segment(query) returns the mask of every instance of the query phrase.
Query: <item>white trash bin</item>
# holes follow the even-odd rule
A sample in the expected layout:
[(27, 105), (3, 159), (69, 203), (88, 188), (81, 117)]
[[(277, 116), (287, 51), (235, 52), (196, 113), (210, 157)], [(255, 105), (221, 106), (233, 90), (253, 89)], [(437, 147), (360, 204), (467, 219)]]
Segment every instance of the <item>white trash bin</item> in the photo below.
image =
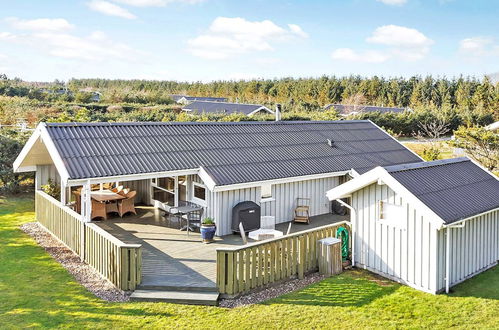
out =
[(317, 247), (319, 273), (323, 275), (330, 276), (342, 273), (341, 239), (336, 238), (328, 237), (317, 241), (318, 246)]

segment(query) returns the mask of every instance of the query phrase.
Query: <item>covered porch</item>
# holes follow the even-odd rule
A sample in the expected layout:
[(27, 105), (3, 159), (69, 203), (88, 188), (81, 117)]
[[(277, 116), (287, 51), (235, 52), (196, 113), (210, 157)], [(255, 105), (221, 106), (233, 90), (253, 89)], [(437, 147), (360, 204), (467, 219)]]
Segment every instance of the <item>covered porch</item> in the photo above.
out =
[[(164, 212), (151, 206), (137, 206), (137, 216), (129, 216), (122, 218), (112, 218), (105, 221), (97, 221), (95, 224), (115, 237), (127, 244), (140, 244), (142, 248), (142, 278), (140, 288), (150, 288), (202, 290), (217, 290), (217, 250), (244, 247), (243, 242), (240, 235), (228, 235), (215, 238), (215, 242), (210, 244), (203, 244), (199, 233), (193, 232), (187, 233), (171, 227), (167, 219), (163, 216)], [(312, 217), (310, 224), (291, 224), (291, 234), (312, 230), (348, 220), (348, 216), (342, 216), (330, 214)], [(276, 224), (276, 229), (286, 233), (289, 223)], [(247, 246), (253, 245), (254, 241), (249, 240)]]

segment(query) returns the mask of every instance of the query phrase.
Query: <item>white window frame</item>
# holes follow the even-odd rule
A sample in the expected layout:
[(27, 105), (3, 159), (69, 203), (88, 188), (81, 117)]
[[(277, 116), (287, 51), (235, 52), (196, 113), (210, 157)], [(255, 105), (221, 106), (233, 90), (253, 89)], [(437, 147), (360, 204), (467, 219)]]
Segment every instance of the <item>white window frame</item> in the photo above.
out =
[(260, 188), (261, 194), (261, 198), (260, 202), (262, 203), (275, 201), (275, 198), (273, 197), (272, 190), (272, 184), (270, 183), (264, 183), (266, 184), (262, 184)]
[[(166, 207), (163, 205), (174, 206), (165, 203), (158, 200), (154, 199), (154, 189), (158, 189), (170, 194), (173, 195), (173, 199), (175, 200), (175, 191), (173, 190), (169, 190), (165, 188), (158, 186), (157, 183), (160, 178), (165, 178), (163, 177), (156, 177), (151, 179), (151, 187), (150, 194), (152, 203), (155, 207), (159, 207), (163, 209)], [(171, 178), (175, 179), (172, 177), (168, 177), (166, 178)]]
[(378, 219), (379, 223), (402, 230), (406, 230), (406, 206), (387, 202), (388, 201), (379, 201), (378, 208)]
[(155, 188), (159, 189), (172, 194), (175, 195), (175, 191), (173, 190), (169, 190), (165, 188), (158, 186), (158, 184), (157, 183), (160, 178), (168, 178), (175, 179), (172, 177), (158, 177), (151, 179), (151, 186)]
[[(191, 201), (202, 206), (207, 206), (207, 198), (208, 190), (206, 186), (204, 184), (192, 181), (191, 190), (192, 188), (192, 194)], [(195, 188), (196, 186), (204, 189), (205, 191), (205, 200), (195, 197)]]

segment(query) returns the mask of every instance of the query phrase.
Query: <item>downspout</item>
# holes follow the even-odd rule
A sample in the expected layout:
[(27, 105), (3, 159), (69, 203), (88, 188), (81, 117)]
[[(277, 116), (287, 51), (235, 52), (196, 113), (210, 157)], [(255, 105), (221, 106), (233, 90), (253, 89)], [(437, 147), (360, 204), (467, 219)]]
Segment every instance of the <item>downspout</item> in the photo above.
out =
[(449, 293), (450, 283), (450, 249), (451, 231), (451, 227), (447, 227), (446, 230), (446, 278), (445, 276), (446, 281), (445, 286), (445, 290), (447, 294)]
[(452, 236), (451, 233), (451, 229), (454, 228), (461, 228), (465, 227), (465, 223), (464, 222), (456, 225), (445, 226), (446, 230), (446, 263), (445, 290), (448, 295), (450, 288), (451, 273), (450, 275), (450, 249)]
[(354, 225), (357, 218), (356, 210), (351, 206), (342, 200), (340, 199), (336, 199), (337, 202), (346, 207), (351, 211), (351, 218), (352, 238), (352, 267), (355, 266), (355, 229)]

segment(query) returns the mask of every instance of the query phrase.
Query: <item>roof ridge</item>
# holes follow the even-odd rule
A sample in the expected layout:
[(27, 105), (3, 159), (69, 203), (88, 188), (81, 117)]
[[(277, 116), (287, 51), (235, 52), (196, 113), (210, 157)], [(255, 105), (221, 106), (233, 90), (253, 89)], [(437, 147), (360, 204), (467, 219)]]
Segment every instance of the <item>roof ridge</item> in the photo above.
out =
[(404, 164), (394, 165), (383, 167), (387, 172), (391, 173), (424, 168), (440, 166), (450, 164), (458, 163), (468, 161), (472, 161), (466, 157), (460, 157), (458, 158), (453, 158), (440, 160), (430, 161), (423, 161), (415, 163)]
[(261, 106), (265, 106), (262, 104), (244, 103), (229, 102), (219, 101), (209, 101), (195, 100), (189, 104), (186, 105), (186, 107), (191, 105), (194, 103), (204, 103), (223, 104), (229, 104), (242, 105)]
[(150, 125), (161, 126), (194, 126), (198, 125), (203, 126), (233, 126), (256, 125), (291, 125), (314, 124), (342, 124), (365, 123), (369, 123), (369, 120), (341, 120), (319, 121), (309, 121), (304, 120), (300, 121), (251, 121), (229, 122), (198, 122), (194, 121), (184, 122), (78, 122), (56, 123), (44, 123), (48, 128), (53, 127), (62, 127), (95, 126), (146, 126)]

